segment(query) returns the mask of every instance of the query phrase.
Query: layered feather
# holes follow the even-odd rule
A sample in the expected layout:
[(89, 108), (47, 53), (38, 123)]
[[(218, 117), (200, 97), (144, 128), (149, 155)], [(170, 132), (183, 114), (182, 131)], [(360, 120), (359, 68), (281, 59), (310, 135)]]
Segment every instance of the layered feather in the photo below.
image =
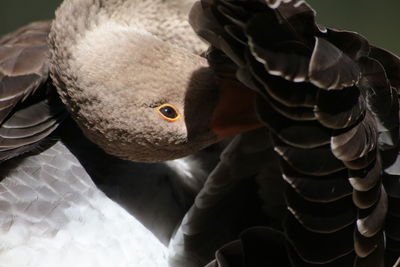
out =
[[(173, 267), (189, 267), (202, 266), (211, 260), (216, 250), (224, 244), (233, 240), (246, 228), (257, 225), (271, 225), (278, 226), (280, 220), (283, 215), (284, 202), (282, 194), (277, 188), (283, 189), (283, 182), (279, 177), (279, 171), (277, 163), (277, 157), (273, 152), (271, 143), (266, 143), (253, 142), (257, 140), (262, 141), (268, 133), (265, 128), (252, 132), (235, 137), (221, 155), (221, 161), (210, 174), (205, 184), (196, 197), (192, 206), (185, 215), (170, 243), (170, 262)], [(254, 258), (248, 261), (257, 262)], [(265, 196), (260, 192), (268, 192)]]
[[(292, 266), (391, 266), (393, 259), (388, 256), (384, 259), (384, 230), (391, 237), (397, 227), (391, 224), (392, 230), (384, 225), (385, 218), (395, 210), (396, 204), (390, 202), (382, 183), (387, 184), (382, 174), (388, 164), (394, 169), (397, 156), (399, 127), (397, 90), (398, 86), (398, 62), (396, 57), (380, 49), (370, 46), (367, 40), (356, 33), (320, 27), (315, 22), (315, 12), (302, 0), (275, 1), (203, 0), (195, 5), (191, 13), (191, 23), (197, 34), (210, 43), (215, 54), (221, 54), (230, 58), (235, 67), (238, 80), (250, 88), (258, 92), (257, 109), (260, 118), (273, 133), (274, 146), (281, 158), (282, 176), (288, 184), (285, 194), (288, 211), (287, 218), (284, 222), (284, 233), (290, 244), (288, 251)], [(397, 250), (397, 246), (387, 242), (387, 251)], [(397, 194), (386, 187), (390, 199)]]
[(47, 38), (50, 28), (50, 22), (36, 22), (23, 27), (15, 32), (5, 36), (0, 39), (0, 161), (4, 160), (17, 156), (33, 149), (38, 146), (41, 141), (52, 133), (66, 116), (65, 108), (58, 99), (54, 88), (49, 81), (48, 57), (48, 51)]

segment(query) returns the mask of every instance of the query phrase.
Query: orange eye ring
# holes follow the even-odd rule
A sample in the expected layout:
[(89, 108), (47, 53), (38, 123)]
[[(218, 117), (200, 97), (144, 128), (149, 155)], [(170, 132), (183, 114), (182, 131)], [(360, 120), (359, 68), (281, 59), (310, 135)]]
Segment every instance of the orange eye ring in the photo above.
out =
[(159, 115), (164, 119), (170, 122), (174, 122), (178, 120), (182, 117), (177, 108), (170, 104), (164, 104), (162, 105), (157, 107), (156, 110)]

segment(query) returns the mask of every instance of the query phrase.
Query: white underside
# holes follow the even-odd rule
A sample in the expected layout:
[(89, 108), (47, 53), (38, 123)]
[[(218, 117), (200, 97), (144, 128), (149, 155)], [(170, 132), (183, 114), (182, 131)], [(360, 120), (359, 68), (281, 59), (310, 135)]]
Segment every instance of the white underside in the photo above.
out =
[(16, 166), (9, 166), (10, 170), (0, 184), (0, 267), (52, 267), (57, 266), (64, 267), (92, 267), (129, 266), (158, 267), (167, 266), (167, 248), (149, 231), (136, 219), (98, 190), (80, 164), (60, 142), (39, 155), (26, 158)]

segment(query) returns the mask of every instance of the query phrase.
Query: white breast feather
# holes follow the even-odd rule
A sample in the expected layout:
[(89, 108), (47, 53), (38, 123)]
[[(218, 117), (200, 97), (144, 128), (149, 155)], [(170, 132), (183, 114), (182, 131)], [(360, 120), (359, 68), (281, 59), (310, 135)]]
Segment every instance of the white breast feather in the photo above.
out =
[(121, 267), (128, 266), (159, 267), (166, 266), (167, 250), (142, 224), (98, 190), (77, 160), (61, 143), (57, 143), (51, 148), (41, 154), (26, 158), (16, 166), (8, 166), (9, 170), (0, 185), (0, 267), (11, 267), (72, 267), (108, 267), (112, 266)]

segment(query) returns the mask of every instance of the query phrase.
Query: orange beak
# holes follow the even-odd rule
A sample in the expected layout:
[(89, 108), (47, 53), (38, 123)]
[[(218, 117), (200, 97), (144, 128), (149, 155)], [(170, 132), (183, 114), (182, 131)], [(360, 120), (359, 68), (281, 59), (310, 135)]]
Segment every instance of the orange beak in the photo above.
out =
[(246, 87), (240, 83), (232, 80), (226, 80), (222, 79), (218, 81), (219, 97), (218, 101), (209, 125), (211, 130), (216, 134), (219, 141), (247, 131), (262, 127), (263, 125), (258, 119), (255, 109), (255, 101), (256, 93), (252, 90)]

